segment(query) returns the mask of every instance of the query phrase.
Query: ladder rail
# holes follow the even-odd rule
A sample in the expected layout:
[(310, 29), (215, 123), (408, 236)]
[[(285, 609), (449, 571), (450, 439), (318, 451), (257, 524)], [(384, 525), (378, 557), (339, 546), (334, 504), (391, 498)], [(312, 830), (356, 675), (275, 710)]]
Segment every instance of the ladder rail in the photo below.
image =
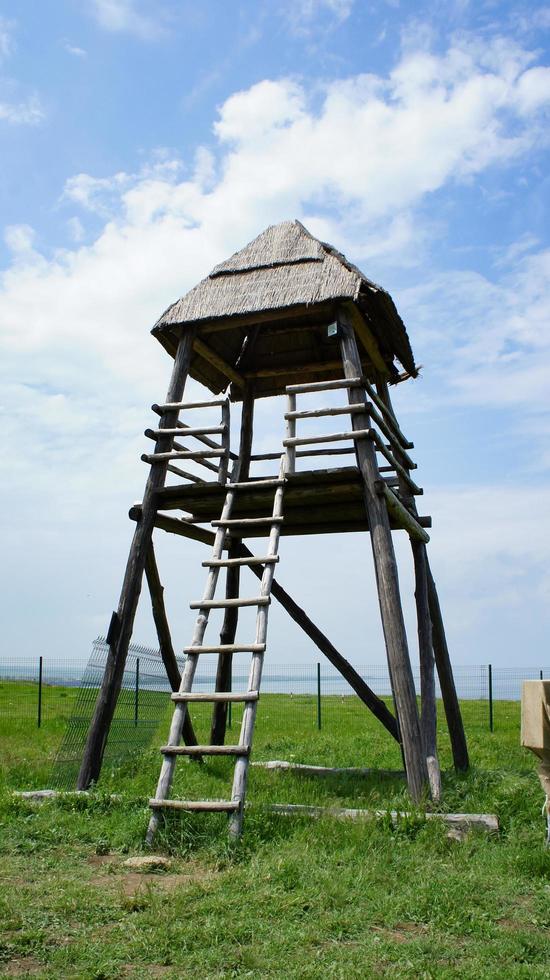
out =
[[(249, 755), (236, 758), (231, 799), (238, 805), (229, 818), (229, 836), (235, 839), (241, 835), (250, 759)], [(271, 528), (267, 551), (269, 557), (275, 557), (278, 553), (278, 548), (281, 531), (281, 524), (278, 518), (282, 517), (284, 494), (284, 482), (275, 491), (272, 515), (275, 520)], [(243, 711), (239, 741), (240, 745), (251, 746), (257, 713), (258, 701), (246, 702)], [(261, 652), (252, 654), (248, 683), (248, 690), (260, 690), (265, 653)], [(259, 606), (256, 621), (256, 630), (255, 643), (266, 645), (267, 636), (269, 605)], [(269, 562), (264, 566), (259, 595), (270, 597), (275, 568), (275, 562)], [(293, 466), (293, 459), (288, 457), (288, 451), (281, 456), (279, 479), (284, 480), (287, 470)], [(294, 420), (289, 420), (288, 424), (292, 426)]]

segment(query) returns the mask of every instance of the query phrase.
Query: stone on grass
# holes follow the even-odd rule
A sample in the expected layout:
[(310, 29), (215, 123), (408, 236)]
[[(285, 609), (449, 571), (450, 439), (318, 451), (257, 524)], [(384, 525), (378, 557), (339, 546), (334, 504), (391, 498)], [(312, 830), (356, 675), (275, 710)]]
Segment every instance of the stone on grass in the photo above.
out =
[(171, 865), (171, 861), (166, 857), (159, 855), (147, 855), (143, 856), (136, 856), (126, 859), (123, 863), (124, 867), (137, 871), (149, 872), (156, 871), (166, 871), (170, 869)]

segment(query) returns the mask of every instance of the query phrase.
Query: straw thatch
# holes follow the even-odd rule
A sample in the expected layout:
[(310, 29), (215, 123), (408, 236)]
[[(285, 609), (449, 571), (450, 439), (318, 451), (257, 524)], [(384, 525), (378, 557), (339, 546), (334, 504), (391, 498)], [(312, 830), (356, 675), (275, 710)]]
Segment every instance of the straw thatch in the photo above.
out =
[[(353, 302), (373, 335), (390, 375), (396, 375), (395, 358), (414, 377), (416, 370), (406, 331), (389, 294), (368, 279), (331, 246), (317, 241), (299, 221), (287, 221), (269, 228), (244, 248), (214, 268), (209, 276), (166, 310), (153, 329), (153, 334), (173, 354), (180, 330), (191, 324), (198, 326), (198, 335), (207, 342), (210, 350), (227, 364), (239, 367), (249, 374), (263, 374), (257, 393), (272, 394), (280, 390), (307, 365), (312, 378), (312, 365), (319, 365), (313, 373), (320, 380), (334, 375), (334, 369), (327, 366), (335, 357), (334, 345), (325, 346), (320, 329), (333, 319), (339, 302)], [(191, 366), (191, 374), (217, 393), (227, 387), (227, 375), (198, 352)], [(261, 324), (247, 352), (247, 338), (255, 322)], [(283, 380), (268, 380), (265, 375), (270, 368), (280, 375), (288, 373)]]

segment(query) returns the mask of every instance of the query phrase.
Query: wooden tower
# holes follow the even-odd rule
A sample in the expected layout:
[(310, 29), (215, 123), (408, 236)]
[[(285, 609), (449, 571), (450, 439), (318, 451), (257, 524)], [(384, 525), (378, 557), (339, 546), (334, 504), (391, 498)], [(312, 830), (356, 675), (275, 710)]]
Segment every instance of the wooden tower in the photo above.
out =
[[(441, 794), (437, 757), (434, 662), (437, 668), (456, 768), (468, 768), (467, 748), (436, 589), (427, 558), (429, 518), (419, 516), (414, 498), (422, 492), (410, 475), (416, 466), (392, 408), (388, 386), (418, 374), (406, 331), (389, 294), (370, 281), (331, 246), (317, 240), (296, 220), (271, 227), (222, 264), (160, 317), (152, 332), (175, 361), (165, 403), (152, 406), (160, 421), (144, 434), (154, 441), (154, 450), (142, 457), (150, 468), (142, 503), (129, 511), (136, 524), (119, 603), (109, 626), (107, 663), (83, 757), (78, 784), (82, 790), (99, 776), (105, 744), (119, 693), (144, 573), (148, 584), (161, 652), (173, 692), (174, 714), (155, 796), (151, 801), (150, 841), (163, 808), (226, 811), (233, 836), (241, 832), (249, 761), (266, 645), (269, 603), (273, 595), (299, 623), (401, 745), (411, 799)], [(382, 702), (274, 578), (280, 534), (317, 534), (367, 530), (370, 535), (395, 714)], [(153, 546), (155, 528), (210, 544), (204, 596), (190, 604), (199, 611), (181, 677), (175, 658)], [(221, 755), (235, 756), (234, 788), (225, 801), (194, 801), (169, 799), (177, 756)], [(414, 560), (421, 684), (419, 712), (403, 618), (391, 530), (408, 533)], [(255, 399), (286, 394), (286, 437), (276, 453), (255, 455), (251, 449)], [(218, 655), (215, 691), (209, 694), (192, 692), (193, 679), (200, 656), (207, 653)], [(197, 745), (189, 709), (194, 701), (213, 702), (210, 745)], [(337, 432), (315, 436), (295, 434), (302, 419), (326, 416), (345, 420)], [(245, 703), (239, 744), (225, 745), (226, 711), (232, 700)], [(231, 691), (232, 657), (237, 652), (251, 654), (248, 690)], [(184, 403), (183, 394), (188, 374), (218, 397), (206, 402)], [(237, 638), (239, 608), (253, 605), (257, 611), (255, 637)], [(207, 646), (203, 640), (212, 608), (225, 610), (219, 643)], [(230, 446), (230, 404), (242, 401), (239, 452)], [(245, 565), (261, 580), (257, 596), (240, 597), (240, 572)], [(250, 477), (251, 461), (277, 459), (276, 473), (267, 479)], [(317, 459), (348, 454), (354, 465), (316, 469)], [(318, 406), (301, 411), (296, 405), (302, 393), (317, 393)], [(221, 424), (201, 424), (200, 414), (219, 408)], [(341, 393), (342, 406), (323, 407), (326, 391)], [(183, 469), (185, 459), (199, 463), (208, 480)], [(225, 574), (225, 597), (215, 598), (220, 572)], [(253, 554), (243, 543), (243, 538), (262, 538)], [(308, 470), (296, 471), (296, 458), (307, 461)]]

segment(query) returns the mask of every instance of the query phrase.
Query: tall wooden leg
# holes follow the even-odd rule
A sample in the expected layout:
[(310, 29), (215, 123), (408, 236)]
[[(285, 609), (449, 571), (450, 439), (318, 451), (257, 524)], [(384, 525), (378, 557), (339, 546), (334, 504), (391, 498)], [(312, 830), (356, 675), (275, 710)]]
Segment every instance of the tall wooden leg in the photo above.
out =
[[(232, 482), (245, 482), (248, 478), (249, 474), (253, 432), (254, 392), (253, 384), (247, 383), (243, 393), (239, 454), (231, 473)], [(224, 744), (227, 724), (228, 702), (217, 702), (213, 706), (210, 743), (214, 745)], [(215, 687), (216, 692), (230, 691), (232, 686), (232, 654), (220, 654), (218, 660)], [(238, 623), (239, 607), (232, 607), (225, 610), (220, 636), (220, 644), (232, 644), (235, 640)], [(240, 567), (228, 567), (226, 575), (226, 599), (238, 598), (240, 583)], [(228, 557), (239, 557), (242, 539), (233, 538), (228, 549)]]
[[(155, 493), (164, 485), (167, 469), (167, 461), (152, 463), (144, 494), (140, 521), (136, 526), (127, 563), (119, 604), (110, 638), (109, 652), (102, 682), (89, 730), (77, 783), (78, 789), (85, 789), (99, 777), (105, 746), (120, 690), (140, 592), (145, 562), (150, 545), (156, 512)], [(182, 397), (191, 359), (194, 335), (192, 331), (186, 331), (179, 341), (170, 383), (166, 398), (167, 403), (180, 402)], [(160, 421), (160, 428), (175, 428), (178, 412), (165, 412)], [(164, 436), (157, 439), (155, 452), (167, 452), (172, 448), (173, 437)]]
[[(181, 676), (172, 642), (163, 596), (164, 589), (161, 583), (152, 540), (145, 560), (145, 573), (150, 594), (153, 614), (161, 656), (172, 691), (178, 692), (181, 680)], [(188, 711), (185, 717), (182, 734), (183, 739), (186, 745), (194, 745), (198, 744), (191, 719)]]
[[(363, 438), (356, 441), (358, 467), (363, 478), (364, 495), (369, 524), (384, 635), (399, 721), (409, 791), (414, 801), (419, 803), (428, 786), (428, 776), (418, 713), (415, 690), (400, 599), (397, 567), (386, 504), (377, 494), (375, 485), (380, 479), (374, 446), (370, 439)], [(343, 310), (338, 317), (341, 338), (340, 342), (345, 378), (362, 377), (362, 368), (352, 324)], [(369, 429), (369, 418), (366, 411), (352, 414), (353, 429)], [(351, 404), (364, 404), (364, 393), (353, 387), (348, 393)]]
[[(459, 770), (466, 770), (469, 766), (467, 745), (459, 703), (457, 696), (442, 616), (435, 583), (430, 569), (427, 551), (424, 545), (424, 558), (427, 581), (428, 599), (432, 633), (432, 644), (450, 736), (454, 765)], [(387, 385), (383, 380), (379, 379), (377, 384), (378, 393), (395, 419), (395, 417)], [(405, 485), (400, 480), (400, 492), (412, 513), (416, 515), (416, 507), (415, 500)]]
[(434, 800), (439, 800), (441, 796), (441, 778), (437, 750), (437, 723), (434, 660), (432, 641), (432, 627), (428, 599), (427, 566), (426, 548), (423, 542), (410, 538), (413, 555), (415, 574), (415, 595), (417, 615), (420, 669), (421, 701), (421, 726), (424, 742), (431, 793)]
[(469, 768), (469, 760), (467, 744), (460, 707), (456, 691), (445, 631), (435, 582), (428, 561), (427, 564), (428, 597), (432, 626), (432, 634), (434, 655), (438, 674), (444, 708), (448, 726), (454, 765), (457, 770), (464, 771)]

